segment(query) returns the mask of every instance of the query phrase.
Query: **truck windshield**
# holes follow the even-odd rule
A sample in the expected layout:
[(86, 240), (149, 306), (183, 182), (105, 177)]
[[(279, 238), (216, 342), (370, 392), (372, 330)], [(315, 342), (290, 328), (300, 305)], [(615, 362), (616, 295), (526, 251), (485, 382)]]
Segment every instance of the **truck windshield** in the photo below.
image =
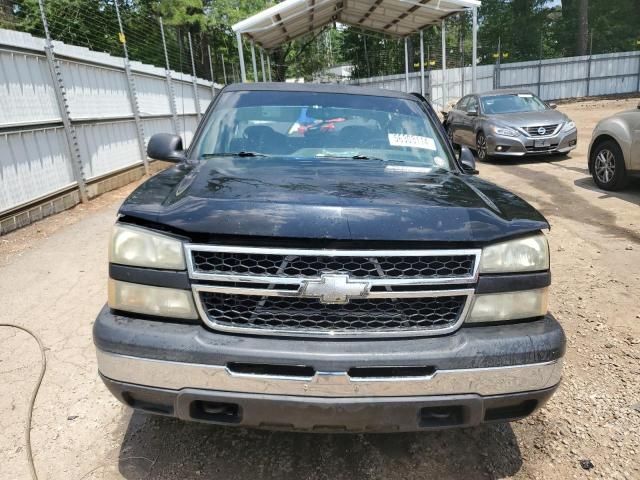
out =
[(222, 93), (218, 103), (209, 117), (192, 151), (197, 158), (234, 155), (256, 157), (256, 161), (268, 161), (270, 157), (288, 157), (308, 160), (325, 158), (367, 161), (372, 160), (426, 168), (452, 170), (454, 165), (443, 145), (444, 140), (425, 112), (417, 101), (390, 97), (332, 93), (260, 91), (236, 91)]
[(544, 102), (532, 94), (528, 93), (522, 93), (520, 94), (507, 94), (482, 97), (481, 100), (483, 111), (487, 114), (497, 114), (538, 111), (545, 111), (547, 107)]

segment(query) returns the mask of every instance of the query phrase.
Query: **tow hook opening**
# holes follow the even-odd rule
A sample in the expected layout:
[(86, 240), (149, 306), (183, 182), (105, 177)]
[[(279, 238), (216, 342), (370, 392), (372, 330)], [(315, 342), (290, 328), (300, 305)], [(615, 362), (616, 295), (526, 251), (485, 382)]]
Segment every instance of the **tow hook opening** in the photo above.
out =
[(190, 415), (193, 419), (224, 423), (239, 423), (241, 419), (239, 404), (230, 403), (216, 402), (197, 400), (190, 403)]
[(420, 410), (419, 417), (419, 425), (423, 428), (436, 428), (456, 426), (464, 423), (464, 407), (460, 405), (450, 405), (448, 406), (425, 407)]

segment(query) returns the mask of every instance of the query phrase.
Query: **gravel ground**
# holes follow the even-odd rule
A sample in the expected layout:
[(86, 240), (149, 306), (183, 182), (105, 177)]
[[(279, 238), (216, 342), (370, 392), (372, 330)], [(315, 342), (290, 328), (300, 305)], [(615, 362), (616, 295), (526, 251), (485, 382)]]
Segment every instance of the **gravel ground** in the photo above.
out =
[[(479, 164), (481, 175), (522, 195), (542, 211), (553, 225), (549, 235), (554, 279), (550, 306), (566, 330), (569, 342), (563, 384), (547, 406), (529, 419), (511, 424), (432, 433), (380, 435), (307, 435), (204, 426), (135, 413), (117, 403), (97, 379), (90, 325), (106, 297), (107, 258), (105, 244), (119, 204), (133, 186), (110, 193), (90, 203), (0, 238), (0, 322), (15, 321), (36, 330), (46, 344), (49, 367), (34, 411), (33, 437), (36, 465), (43, 479), (130, 479), (209, 478), (232, 479), (276, 478), (281, 479), (353, 479), (357, 478), (448, 479), (512, 478), (517, 479), (562, 479), (573, 478), (640, 479), (640, 217), (640, 181), (621, 193), (607, 194), (594, 188), (586, 169), (586, 151), (594, 122), (611, 113), (636, 106), (638, 99), (573, 102), (559, 107), (577, 121), (580, 133), (579, 148), (567, 158), (540, 158)], [(0, 479), (28, 479), (22, 434), (28, 397), (39, 369), (36, 344), (23, 333), (0, 328), (0, 411), (4, 413), (0, 419)]]

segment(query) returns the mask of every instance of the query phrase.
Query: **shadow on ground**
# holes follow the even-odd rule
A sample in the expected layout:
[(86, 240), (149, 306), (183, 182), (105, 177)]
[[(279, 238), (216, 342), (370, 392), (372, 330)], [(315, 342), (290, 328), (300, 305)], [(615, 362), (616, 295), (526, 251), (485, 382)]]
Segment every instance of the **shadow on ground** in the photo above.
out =
[(156, 479), (199, 479), (252, 480), (272, 478), (281, 480), (318, 479), (344, 480), (375, 478), (393, 479), (428, 478), (468, 480), (511, 476), (518, 472), (523, 463), (515, 435), (510, 425), (492, 425), (471, 429), (403, 434), (336, 435), (274, 432), (197, 424), (135, 412), (131, 417), (119, 455), (119, 472), (127, 480)]
[(518, 156), (510, 157), (506, 156), (502, 157), (497, 156), (483, 161), (478, 160), (480, 166), (484, 164), (497, 165), (495, 166), (504, 165), (524, 165), (544, 163), (551, 163), (558, 164), (571, 158), (569, 155), (528, 155), (517, 157)]
[(574, 185), (577, 187), (600, 193), (599, 199), (613, 198), (617, 198), (635, 205), (640, 206), (640, 179), (634, 178), (629, 180), (629, 182), (623, 190), (617, 191), (606, 191), (602, 190), (596, 186), (591, 176), (583, 178), (574, 181)]

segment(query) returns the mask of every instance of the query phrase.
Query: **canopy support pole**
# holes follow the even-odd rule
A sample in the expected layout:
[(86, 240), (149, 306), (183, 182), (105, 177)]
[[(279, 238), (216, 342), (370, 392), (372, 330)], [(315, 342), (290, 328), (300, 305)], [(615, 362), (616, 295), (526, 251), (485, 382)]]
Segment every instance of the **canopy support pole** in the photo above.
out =
[(445, 20), (442, 20), (441, 36), (442, 50), (442, 111), (446, 111), (447, 95), (447, 91), (448, 87), (447, 82), (446, 54), (446, 29)]
[(262, 81), (265, 82), (267, 81), (266, 76), (265, 62), (264, 57), (264, 53), (263, 49), (260, 49), (260, 56), (262, 75)]
[(425, 96), (425, 80), (424, 57), (424, 45), (423, 30), (420, 30), (420, 66), (421, 88), (421, 95)]
[(477, 44), (478, 22), (478, 11), (477, 7), (473, 7), (472, 10), (473, 25), (472, 28), (472, 41), (473, 45), (472, 48), (472, 93), (478, 93), (477, 90)]
[(267, 56), (267, 60), (268, 78), (269, 82), (272, 82), (272, 77), (270, 59), (270, 55), (268, 52)]
[(236, 32), (239, 59), (241, 74), (241, 82), (245, 84), (247, 80), (246, 76), (246, 72), (244, 59), (244, 55), (242, 43), (242, 37), (240, 32)]
[(251, 40), (251, 46), (252, 64), (254, 75), (254, 79), (256, 83), (259, 82), (258, 72), (257, 67), (256, 59), (255, 46), (255, 42)]
[(409, 90), (409, 65), (408, 44), (408, 39), (406, 36), (404, 39), (405, 66), (405, 77), (406, 91), (408, 94)]

